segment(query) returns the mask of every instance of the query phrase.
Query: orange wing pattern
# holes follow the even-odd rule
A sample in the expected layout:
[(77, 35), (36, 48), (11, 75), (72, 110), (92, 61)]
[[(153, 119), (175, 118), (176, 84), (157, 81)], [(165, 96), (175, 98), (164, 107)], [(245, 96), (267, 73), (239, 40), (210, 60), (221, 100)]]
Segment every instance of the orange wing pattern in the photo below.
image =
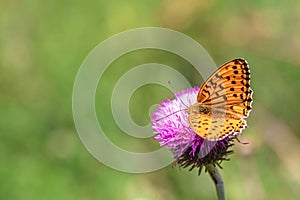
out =
[[(247, 126), (245, 120), (242, 120), (230, 118), (225, 117), (224, 119), (214, 118), (208, 115), (204, 115), (200, 116), (196, 117), (198, 118), (189, 119), (192, 121), (191, 124), (192, 127), (198, 135), (209, 140), (220, 140), (228, 136), (229, 135), (234, 135), (240, 133)], [(199, 119), (195, 121), (194, 122), (195, 119)]]
[(197, 134), (202, 137), (211, 140), (219, 140), (229, 135), (234, 135), (240, 133), (246, 126), (245, 118), (247, 118), (251, 109), (253, 91), (250, 87), (250, 70), (247, 62), (243, 59), (235, 59), (226, 63), (216, 70), (201, 87), (197, 99), (197, 103), (188, 108), (189, 118), (190, 125)]

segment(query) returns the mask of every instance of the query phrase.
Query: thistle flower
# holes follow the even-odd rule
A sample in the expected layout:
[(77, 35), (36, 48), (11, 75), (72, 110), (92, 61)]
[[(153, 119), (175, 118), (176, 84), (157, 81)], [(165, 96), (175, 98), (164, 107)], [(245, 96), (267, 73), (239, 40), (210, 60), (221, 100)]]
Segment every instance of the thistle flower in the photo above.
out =
[(152, 116), (152, 127), (156, 135), (154, 139), (160, 141), (160, 145), (165, 147), (174, 154), (174, 164), (184, 168), (189, 167), (191, 169), (198, 168), (200, 174), (203, 167), (207, 168), (211, 166), (218, 166), (222, 168), (220, 164), (224, 160), (228, 160), (227, 156), (234, 151), (227, 149), (234, 144), (232, 143), (236, 137), (229, 136), (217, 141), (211, 141), (204, 139), (195, 133), (193, 129), (190, 126), (188, 119), (188, 114), (186, 111), (187, 107), (192, 105), (197, 101), (197, 97), (200, 87), (195, 87), (190, 89), (184, 90), (175, 94), (175, 99), (173, 100), (167, 99), (158, 106), (157, 111)]

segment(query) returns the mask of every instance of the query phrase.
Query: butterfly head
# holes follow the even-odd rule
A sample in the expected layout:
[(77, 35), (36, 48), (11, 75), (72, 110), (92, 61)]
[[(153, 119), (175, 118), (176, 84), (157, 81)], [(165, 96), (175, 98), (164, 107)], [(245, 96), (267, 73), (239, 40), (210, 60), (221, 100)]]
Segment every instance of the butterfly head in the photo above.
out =
[(207, 106), (202, 105), (199, 103), (197, 103), (193, 105), (189, 107), (188, 106), (187, 112), (189, 115), (192, 114), (209, 114), (211, 112), (209, 107)]

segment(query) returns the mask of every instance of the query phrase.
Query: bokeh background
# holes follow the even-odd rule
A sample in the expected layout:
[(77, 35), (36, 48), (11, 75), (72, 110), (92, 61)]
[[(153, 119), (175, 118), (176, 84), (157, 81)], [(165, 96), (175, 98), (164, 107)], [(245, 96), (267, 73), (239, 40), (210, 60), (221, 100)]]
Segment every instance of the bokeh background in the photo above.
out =
[[(155, 26), (169, 28), (179, 31), (195, 39), (206, 49), (218, 65), (237, 57), (246, 58), (251, 67), (254, 96), (253, 110), (248, 121), (249, 127), (240, 139), (244, 141), (250, 141), (249, 145), (236, 144), (234, 148), (235, 152), (230, 161), (223, 163), (222, 174), (225, 182), (227, 199), (298, 199), (300, 195), (300, 125), (299, 121), (300, 77), (300, 1), (269, 1), (265, 0), (243, 1), (151, 0), (117, 1), (75, 1), (1, 0), (0, 5), (0, 143), (0, 199), (83, 199), (168, 200), (191, 199), (216, 199), (214, 184), (205, 173), (197, 177), (197, 171), (180, 170), (171, 166), (155, 172), (144, 174), (129, 174), (110, 169), (93, 158), (83, 146), (77, 134), (72, 117), (72, 90), (75, 77), (81, 63), (88, 54), (98, 43), (119, 32), (139, 27)], [(97, 114), (109, 138), (120, 147), (135, 151), (158, 148), (158, 144), (150, 138), (144, 140), (132, 138), (121, 132), (113, 120), (110, 109), (110, 99), (113, 86), (122, 74), (137, 65), (150, 62), (162, 63), (176, 68), (191, 80), (192, 85), (201, 85), (202, 79), (194, 76), (192, 68), (188, 63), (177, 56), (166, 52), (151, 50), (144, 50), (130, 53), (116, 60), (108, 70), (102, 82), (106, 85), (97, 89)], [(163, 87), (147, 85), (136, 91), (131, 100), (130, 109), (134, 120), (139, 124), (149, 124), (148, 110), (151, 105), (172, 97), (172, 93)]]

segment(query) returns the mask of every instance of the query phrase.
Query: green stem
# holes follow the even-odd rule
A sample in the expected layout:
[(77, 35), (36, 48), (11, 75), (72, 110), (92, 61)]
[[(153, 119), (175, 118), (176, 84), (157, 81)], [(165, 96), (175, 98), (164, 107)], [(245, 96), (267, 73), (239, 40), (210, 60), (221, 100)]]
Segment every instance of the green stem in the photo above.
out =
[(206, 168), (215, 185), (217, 193), (218, 199), (219, 200), (225, 200), (225, 196), (224, 183), (222, 177), (220, 173), (216, 167), (212, 165), (207, 165)]

